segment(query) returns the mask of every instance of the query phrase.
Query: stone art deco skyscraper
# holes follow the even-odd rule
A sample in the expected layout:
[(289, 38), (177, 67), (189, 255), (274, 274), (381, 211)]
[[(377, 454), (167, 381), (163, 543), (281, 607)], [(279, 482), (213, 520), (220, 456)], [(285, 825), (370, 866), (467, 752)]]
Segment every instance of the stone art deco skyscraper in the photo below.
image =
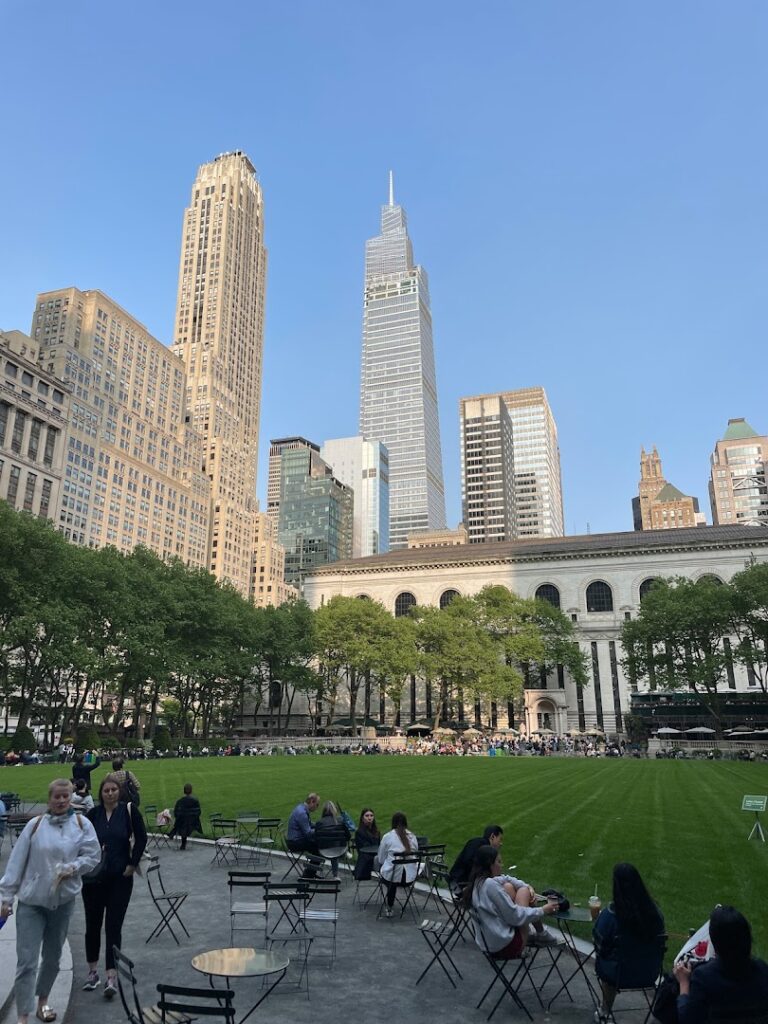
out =
[(389, 451), (390, 519), (389, 548), (405, 547), (409, 532), (445, 528), (445, 505), (428, 276), (423, 268), (414, 264), (405, 211), (394, 202), (392, 177), (390, 173), (389, 203), (381, 209), (381, 234), (366, 242), (360, 417), (360, 434), (368, 439), (382, 441)]
[(243, 595), (248, 595), (256, 540), (256, 482), (261, 394), (266, 268), (262, 191), (253, 166), (246, 155), (239, 151), (220, 155), (199, 168), (184, 218), (173, 351), (186, 363), (188, 386), (187, 410), (193, 426), (204, 438), (204, 468), (212, 483), (209, 569), (218, 579), (230, 581)]

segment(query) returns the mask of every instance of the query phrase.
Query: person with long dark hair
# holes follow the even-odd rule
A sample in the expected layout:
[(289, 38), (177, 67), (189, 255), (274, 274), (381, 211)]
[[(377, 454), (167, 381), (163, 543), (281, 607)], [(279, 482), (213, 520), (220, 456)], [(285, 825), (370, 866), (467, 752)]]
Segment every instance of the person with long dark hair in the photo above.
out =
[(650, 895), (636, 867), (628, 863), (615, 864), (613, 875), (613, 898), (611, 903), (601, 911), (593, 927), (593, 935), (596, 952), (595, 964), (602, 991), (602, 1006), (595, 1014), (595, 1021), (603, 1021), (609, 1018), (619, 983), (625, 988), (652, 986), (656, 979), (664, 944), (664, 919), (660, 910)]
[(110, 774), (101, 781), (98, 794), (98, 803), (88, 814), (103, 852), (102, 864), (97, 877), (89, 882), (86, 877), (82, 892), (85, 914), (85, 948), (88, 972), (83, 991), (94, 991), (100, 984), (98, 969), (102, 925), (105, 921), (106, 959), (106, 982), (104, 990), (104, 997), (111, 1000), (117, 992), (117, 978), (113, 949), (122, 946), (121, 930), (133, 890), (133, 876), (139, 865), (148, 839), (143, 819), (136, 805), (121, 802), (121, 780)]
[[(517, 959), (529, 941), (539, 945), (558, 945), (560, 940), (543, 925), (543, 916), (555, 914), (559, 903), (551, 901), (540, 907), (533, 906), (536, 895), (532, 887), (522, 880), (503, 874), (499, 849), (486, 844), (476, 852), (469, 880), (462, 894), (462, 900), (466, 908), (473, 911), (476, 923), (475, 936), (477, 945), (497, 959)], [(534, 935), (530, 935), (530, 927), (534, 928)]]
[(756, 1019), (765, 1015), (768, 1004), (768, 963), (752, 957), (752, 937), (750, 925), (744, 915), (731, 906), (719, 906), (710, 915), (710, 940), (717, 956), (692, 970), (686, 961), (677, 962), (673, 970), (680, 986), (680, 993), (677, 1002), (679, 1024), (699, 1024), (708, 1020), (710, 1015), (725, 1010), (746, 1016), (753, 1014)]
[(375, 847), (378, 848), (381, 841), (381, 834), (376, 822), (374, 810), (368, 807), (364, 807), (361, 812), (355, 835), (355, 842), (357, 850), (357, 858), (354, 870), (354, 876), (357, 881), (370, 880), (376, 856), (371, 850)]
[(415, 835), (409, 831), (406, 815), (402, 812), (395, 812), (392, 817), (392, 829), (384, 834), (379, 845), (378, 857), (380, 877), (388, 881), (385, 912), (387, 917), (392, 917), (392, 909), (395, 899), (397, 887), (415, 882), (420, 867), (416, 862), (400, 865), (393, 859), (398, 855), (418, 852), (418, 842)]

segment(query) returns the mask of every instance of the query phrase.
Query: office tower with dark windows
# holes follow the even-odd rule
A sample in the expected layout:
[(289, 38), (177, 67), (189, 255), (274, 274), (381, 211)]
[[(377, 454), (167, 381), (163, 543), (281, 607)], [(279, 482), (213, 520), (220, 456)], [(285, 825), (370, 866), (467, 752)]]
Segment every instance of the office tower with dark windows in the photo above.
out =
[(319, 453), (321, 448), (317, 445), (300, 436), (294, 436), (285, 438), (271, 439), (269, 451), (267, 495), (267, 514), (277, 522), (279, 518), (282, 463), (282, 456), (285, 452), (298, 449), (309, 449)]
[(313, 567), (351, 558), (352, 550), (354, 498), (352, 490), (334, 477), (330, 466), (321, 458), (316, 446), (290, 448), (283, 452), (281, 458), (280, 496), (278, 523), (278, 540), (285, 550), (285, 582), (301, 589), (304, 574)]
[(389, 460), (386, 448), (380, 441), (369, 441), (360, 436), (327, 440), (321, 447), (321, 456), (331, 466), (334, 476), (354, 491), (354, 523), (352, 557), (356, 558), (385, 553), (388, 549), (389, 529)]
[(257, 472), (267, 255), (264, 243), (264, 210), (262, 190), (253, 165), (243, 152), (224, 153), (199, 168), (184, 215), (173, 351), (184, 360), (187, 372), (187, 408), (191, 423), (204, 440), (204, 468), (211, 482), (211, 523), (208, 567), (218, 579), (230, 581), (244, 596), (250, 594), (257, 532), (256, 476)]
[(391, 174), (389, 201), (381, 210), (381, 233), (366, 242), (360, 414), (360, 434), (368, 439), (382, 441), (389, 454), (389, 548), (405, 547), (408, 534), (423, 530), (442, 529), (445, 525), (445, 504), (429, 290), (426, 270), (415, 264), (404, 210), (395, 201)]

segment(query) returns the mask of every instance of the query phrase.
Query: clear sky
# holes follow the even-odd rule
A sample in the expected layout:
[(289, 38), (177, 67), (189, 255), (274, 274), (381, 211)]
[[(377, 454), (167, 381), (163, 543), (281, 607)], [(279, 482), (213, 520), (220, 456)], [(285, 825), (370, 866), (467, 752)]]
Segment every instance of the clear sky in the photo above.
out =
[(396, 198), (407, 210), (416, 258), (430, 274), (449, 525), (459, 521), (458, 397), (544, 384), (560, 430), (567, 533), (630, 529), (641, 444), (659, 446), (666, 477), (708, 509), (708, 456), (730, 417), (745, 416), (759, 432), (768, 432), (766, 385), (768, 138), (768, 5), (762, 0), (646, 0), (642, 3), (534, 0), (392, 4), (361, 0), (232, 0), (227, 4), (182, 0), (122, 3), (2, 0), (3, 80), (0, 96), (0, 328), (29, 330), (36, 291), (73, 285), (106, 291), (167, 344), (172, 337), (182, 213), (198, 165), (225, 150), (244, 149), (256, 165), (265, 193), (269, 269), (259, 492), (265, 499), (267, 439), (297, 432), (317, 441), (357, 433), (364, 239), (376, 233), (390, 167), (395, 170)]

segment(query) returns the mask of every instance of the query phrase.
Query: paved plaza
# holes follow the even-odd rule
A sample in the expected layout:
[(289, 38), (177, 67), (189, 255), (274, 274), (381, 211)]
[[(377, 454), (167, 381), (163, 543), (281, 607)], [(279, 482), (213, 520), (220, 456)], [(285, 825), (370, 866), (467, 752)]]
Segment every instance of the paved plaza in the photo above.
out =
[[(342, 871), (337, 957), (332, 966), (324, 955), (329, 943), (316, 942), (309, 963), (309, 995), (297, 987), (296, 961), (281, 982), (248, 1021), (268, 1020), (273, 1024), (289, 1024), (310, 1019), (317, 1024), (337, 1024), (346, 1012), (373, 1022), (436, 1020), (449, 1024), (485, 1021), (492, 1002), (477, 1010), (478, 999), (491, 979), (491, 969), (472, 941), (457, 944), (454, 959), (463, 976), (454, 991), (437, 964), (419, 985), (414, 985), (431, 954), (411, 916), (377, 919), (378, 904), (374, 898), (366, 909), (360, 909), (354, 898), (356, 888), (350, 875)], [(229, 899), (226, 867), (211, 865), (212, 845), (193, 841), (185, 853), (173, 848), (158, 852), (165, 888), (190, 892), (180, 912), (191, 937), (182, 935), (178, 947), (167, 931), (147, 944), (146, 939), (159, 920), (144, 879), (137, 879), (123, 932), (123, 951), (135, 961), (144, 1006), (155, 1001), (157, 982), (206, 987), (208, 979), (191, 968), (191, 959), (198, 953), (230, 945)], [(122, 1024), (126, 1018), (119, 998), (107, 1003), (100, 989), (90, 993), (80, 990), (85, 976), (82, 903), (78, 900), (69, 935), (73, 970), (71, 994), (67, 992), (70, 978), (65, 969), (52, 1002), (60, 1013), (69, 997), (64, 1024)], [(586, 986), (580, 978), (570, 986), (573, 1003), (563, 993), (548, 1012), (541, 1009), (530, 991), (524, 988), (524, 997), (535, 1022), (591, 1022), (593, 1009)], [(263, 993), (257, 978), (233, 981), (238, 1021)], [(506, 996), (493, 1020), (528, 1020)], [(6, 978), (13, 967), (13, 943), (1, 942), (0, 951)], [(264, 946), (257, 929), (237, 940), (238, 945)], [(437, 917), (433, 903), (423, 912), (424, 892), (418, 897), (418, 920)], [(559, 962), (561, 971), (567, 975), (576, 967), (573, 958), (565, 952)], [(640, 993), (627, 993), (618, 1005), (639, 1006), (643, 999)], [(271, 867), (278, 881), (288, 865), (276, 855)], [(645, 1015), (639, 1011), (621, 1014), (626, 1024), (639, 1024)], [(551, 977), (543, 990), (545, 1004), (560, 983)], [(0, 1024), (16, 1022), (11, 1001), (0, 1019)], [(550, 962), (546, 949), (537, 958), (543, 969)], [(7, 843), (1, 861), (7, 861)]]

